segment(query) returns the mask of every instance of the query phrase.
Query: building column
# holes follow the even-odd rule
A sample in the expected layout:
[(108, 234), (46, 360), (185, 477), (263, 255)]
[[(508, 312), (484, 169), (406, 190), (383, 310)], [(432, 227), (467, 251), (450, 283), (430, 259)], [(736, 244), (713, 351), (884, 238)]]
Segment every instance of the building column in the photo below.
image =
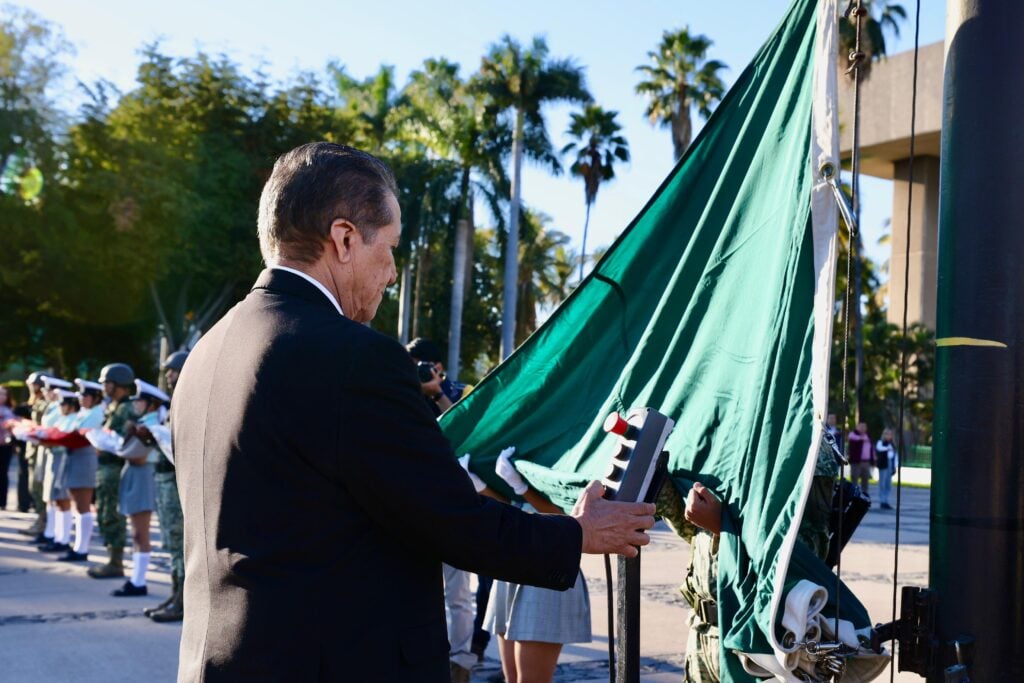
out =
[[(907, 303), (908, 323), (922, 323), (934, 331), (936, 322), (937, 264), (940, 160), (935, 156), (917, 156), (914, 160), (914, 174), (910, 238), (908, 298)], [(908, 158), (893, 163), (894, 176), (888, 290), (888, 322), (902, 326), (903, 312), (903, 296), (905, 272), (906, 224), (910, 164)]]

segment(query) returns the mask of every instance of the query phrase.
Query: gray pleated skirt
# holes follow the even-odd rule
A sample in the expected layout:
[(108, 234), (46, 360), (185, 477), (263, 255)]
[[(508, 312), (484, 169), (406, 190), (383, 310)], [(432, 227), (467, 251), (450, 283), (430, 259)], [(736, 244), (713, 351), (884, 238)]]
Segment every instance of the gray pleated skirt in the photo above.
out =
[(563, 592), (495, 580), (491, 591), (484, 623), (485, 630), (513, 641), (534, 641), (565, 644), (591, 642), (591, 618), (589, 596), (582, 572), (577, 577), (574, 587)]
[(66, 474), (65, 483), (68, 489), (95, 488), (98, 463), (96, 451), (91, 445), (68, 451), (65, 467)]
[(133, 465), (126, 462), (121, 474), (119, 489), (119, 497), (118, 512), (123, 515), (129, 515), (145, 511), (151, 511), (155, 509), (155, 488), (154, 465), (149, 463), (142, 465)]
[(67, 452), (65, 448), (59, 447), (55, 448), (47, 448), (47, 456), (43, 482), (43, 498), (46, 503), (69, 499), (70, 496), (66, 484), (66, 467)]

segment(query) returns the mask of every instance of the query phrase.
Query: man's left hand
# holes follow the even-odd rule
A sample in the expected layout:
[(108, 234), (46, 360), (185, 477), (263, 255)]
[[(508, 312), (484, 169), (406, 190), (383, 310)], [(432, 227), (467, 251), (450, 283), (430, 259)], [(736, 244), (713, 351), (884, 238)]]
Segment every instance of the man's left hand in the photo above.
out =
[(685, 512), (686, 520), (716, 535), (720, 534), (721, 530), (722, 506), (721, 501), (708, 489), (699, 482), (695, 482), (687, 497)]
[(590, 554), (618, 554), (627, 557), (637, 557), (638, 547), (649, 544), (650, 538), (644, 531), (654, 526), (655, 504), (611, 501), (603, 498), (604, 487), (595, 480), (584, 490), (571, 513), (583, 530), (582, 552)]

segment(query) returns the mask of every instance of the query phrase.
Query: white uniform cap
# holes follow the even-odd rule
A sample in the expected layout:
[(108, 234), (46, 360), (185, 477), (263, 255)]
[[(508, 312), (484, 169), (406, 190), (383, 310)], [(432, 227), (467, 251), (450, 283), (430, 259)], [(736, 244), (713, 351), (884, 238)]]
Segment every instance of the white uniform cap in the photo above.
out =
[(103, 387), (100, 383), (79, 378), (75, 378), (74, 383), (78, 386), (80, 394), (90, 391), (102, 394), (103, 392)]
[(70, 389), (73, 387), (72, 383), (59, 378), (47, 376), (43, 375), (42, 380), (46, 389)]
[(63, 389), (56, 389), (59, 398), (62, 402), (66, 402), (71, 400), (78, 401), (79, 397), (76, 392), (70, 391)]
[(131, 398), (131, 400), (142, 400), (151, 399), (161, 401), (166, 403), (170, 403), (170, 397), (156, 386), (141, 380), (135, 379), (136, 393)]

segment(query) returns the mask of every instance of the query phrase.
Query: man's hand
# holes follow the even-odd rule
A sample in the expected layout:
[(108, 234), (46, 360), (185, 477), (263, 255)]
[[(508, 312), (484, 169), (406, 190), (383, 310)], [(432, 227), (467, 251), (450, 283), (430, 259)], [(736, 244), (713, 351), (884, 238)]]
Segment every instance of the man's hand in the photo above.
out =
[(627, 557), (635, 557), (638, 553), (638, 546), (649, 545), (650, 539), (644, 531), (653, 527), (654, 521), (655, 505), (646, 503), (632, 503), (609, 501), (602, 498), (603, 487), (599, 482), (595, 481), (590, 483), (580, 496), (572, 511), (572, 515), (580, 525), (583, 531), (582, 552), (590, 554), (618, 554)]
[(685, 511), (686, 520), (716, 535), (720, 534), (721, 530), (722, 504), (711, 492), (699, 482), (695, 482), (687, 497)]

